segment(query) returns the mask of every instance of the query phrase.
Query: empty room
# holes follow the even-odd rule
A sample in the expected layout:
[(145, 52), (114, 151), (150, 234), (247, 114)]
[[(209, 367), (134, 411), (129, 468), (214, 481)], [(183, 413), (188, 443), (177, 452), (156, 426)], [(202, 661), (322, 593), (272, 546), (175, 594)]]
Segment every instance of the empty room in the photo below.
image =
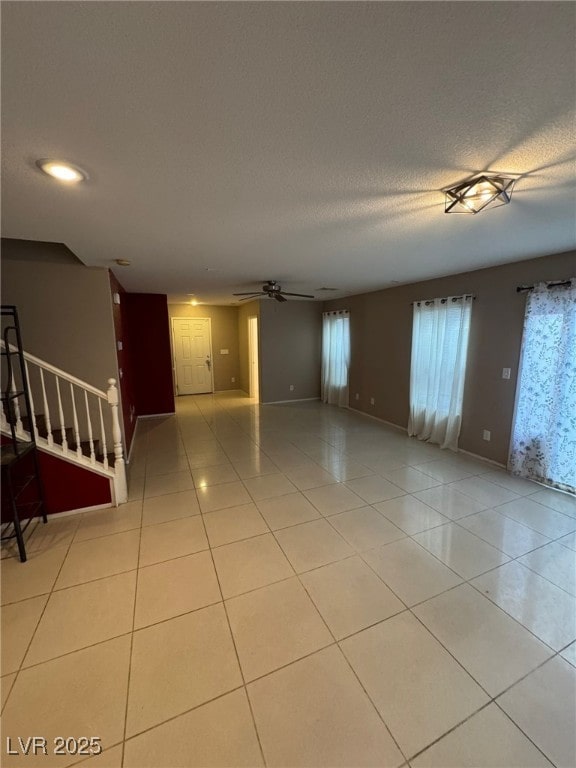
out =
[(186, 1), (50, 2), (1, 0), (2, 197), (1, 282), (1, 765), (103, 768), (357, 768), (573, 768), (576, 764), (576, 42), (576, 6), (573, 2), (280, 2)]

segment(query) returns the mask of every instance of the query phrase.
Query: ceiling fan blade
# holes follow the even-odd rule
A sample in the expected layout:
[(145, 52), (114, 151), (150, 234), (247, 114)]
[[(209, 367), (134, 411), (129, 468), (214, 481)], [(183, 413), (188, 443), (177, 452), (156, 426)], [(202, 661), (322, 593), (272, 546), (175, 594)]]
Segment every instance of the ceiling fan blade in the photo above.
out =
[(251, 299), (256, 298), (264, 294), (256, 294), (254, 295), (244, 296), (243, 298), (239, 299), (240, 302), (244, 301), (248, 301)]
[(247, 296), (260, 295), (264, 292), (257, 292), (251, 291), (253, 292), (234, 293), (231, 295), (238, 296)]
[(314, 296), (310, 295), (294, 293), (287, 292), (283, 291), (282, 293), (287, 296), (292, 296), (308, 298), (315, 298)]
[(287, 300), (282, 294), (278, 293), (273, 293), (275, 294), (271, 294), (277, 301), (282, 302), (286, 302)]

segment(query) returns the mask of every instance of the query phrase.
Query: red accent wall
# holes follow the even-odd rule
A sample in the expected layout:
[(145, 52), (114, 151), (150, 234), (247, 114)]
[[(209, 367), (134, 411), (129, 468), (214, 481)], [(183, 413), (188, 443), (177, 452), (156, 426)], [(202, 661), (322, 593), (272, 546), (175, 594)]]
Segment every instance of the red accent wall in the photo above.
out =
[(46, 453), (39, 451), (41, 473), (44, 484), (45, 496), (48, 514), (104, 504), (111, 503), (110, 479)]
[(170, 331), (167, 298), (166, 294), (148, 294), (126, 293), (122, 295), (122, 324), (126, 342), (125, 346), (130, 369), (130, 379), (137, 416), (175, 412), (172, 370), (172, 359), (170, 341)]
[[(41, 477), (43, 482), (47, 514), (51, 514), (105, 504), (111, 504), (112, 499), (109, 479), (83, 468), (38, 450)], [(34, 472), (33, 456), (30, 454), (23, 458), (14, 470), (16, 485), (18, 484), (18, 477), (23, 477)], [(31, 482), (17, 500), (22, 504), (38, 500), (37, 483)], [(6, 483), (2, 488), (2, 523), (11, 519), (11, 509), (8, 501)], [(23, 509), (20, 516), (26, 517)]]
[[(128, 456), (136, 424), (137, 415), (133, 387), (132, 367), (127, 348), (127, 342), (125, 329), (126, 323), (124, 317), (126, 309), (125, 300), (127, 293), (111, 270), (109, 273), (112, 298), (113, 317), (115, 333), (118, 368), (123, 371), (119, 383), (120, 396), (121, 396), (124, 431), (126, 442), (126, 456)], [(121, 304), (115, 304), (113, 298), (115, 293), (120, 294)], [(122, 349), (118, 350), (118, 342), (122, 342)]]

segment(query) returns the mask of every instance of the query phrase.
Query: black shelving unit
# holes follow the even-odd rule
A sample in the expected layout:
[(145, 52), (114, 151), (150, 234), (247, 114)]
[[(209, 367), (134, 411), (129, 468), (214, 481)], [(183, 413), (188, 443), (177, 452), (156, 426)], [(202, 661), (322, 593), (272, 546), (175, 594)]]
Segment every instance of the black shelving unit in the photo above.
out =
[[(27, 560), (24, 538), (25, 531), (36, 517), (42, 517), (43, 524), (47, 522), (44, 494), (34, 433), (32, 428), (33, 418), (30, 402), (24, 355), (17, 310), (14, 305), (1, 305), (3, 347), (2, 352), (2, 387), (1, 404), (10, 435), (2, 434), (2, 443), (0, 447), (2, 481), (3, 517), (10, 517), (1, 526), (1, 540), (16, 538), (21, 563)], [(30, 431), (29, 438), (25, 438), (22, 430), (18, 430), (18, 419), (29, 426)], [(35, 487), (36, 493), (30, 497)]]

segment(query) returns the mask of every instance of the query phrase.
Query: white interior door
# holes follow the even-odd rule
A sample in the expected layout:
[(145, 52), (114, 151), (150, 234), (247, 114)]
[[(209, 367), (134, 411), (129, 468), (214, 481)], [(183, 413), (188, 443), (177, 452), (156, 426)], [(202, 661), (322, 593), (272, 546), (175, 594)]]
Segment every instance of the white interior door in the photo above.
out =
[(259, 372), (258, 349), (258, 317), (248, 317), (248, 331), (249, 353), (249, 390), (250, 397), (259, 400)]
[(198, 318), (172, 318), (173, 334), (174, 364), (175, 369), (177, 390), (178, 395), (198, 394), (212, 392), (213, 387), (210, 319)]

